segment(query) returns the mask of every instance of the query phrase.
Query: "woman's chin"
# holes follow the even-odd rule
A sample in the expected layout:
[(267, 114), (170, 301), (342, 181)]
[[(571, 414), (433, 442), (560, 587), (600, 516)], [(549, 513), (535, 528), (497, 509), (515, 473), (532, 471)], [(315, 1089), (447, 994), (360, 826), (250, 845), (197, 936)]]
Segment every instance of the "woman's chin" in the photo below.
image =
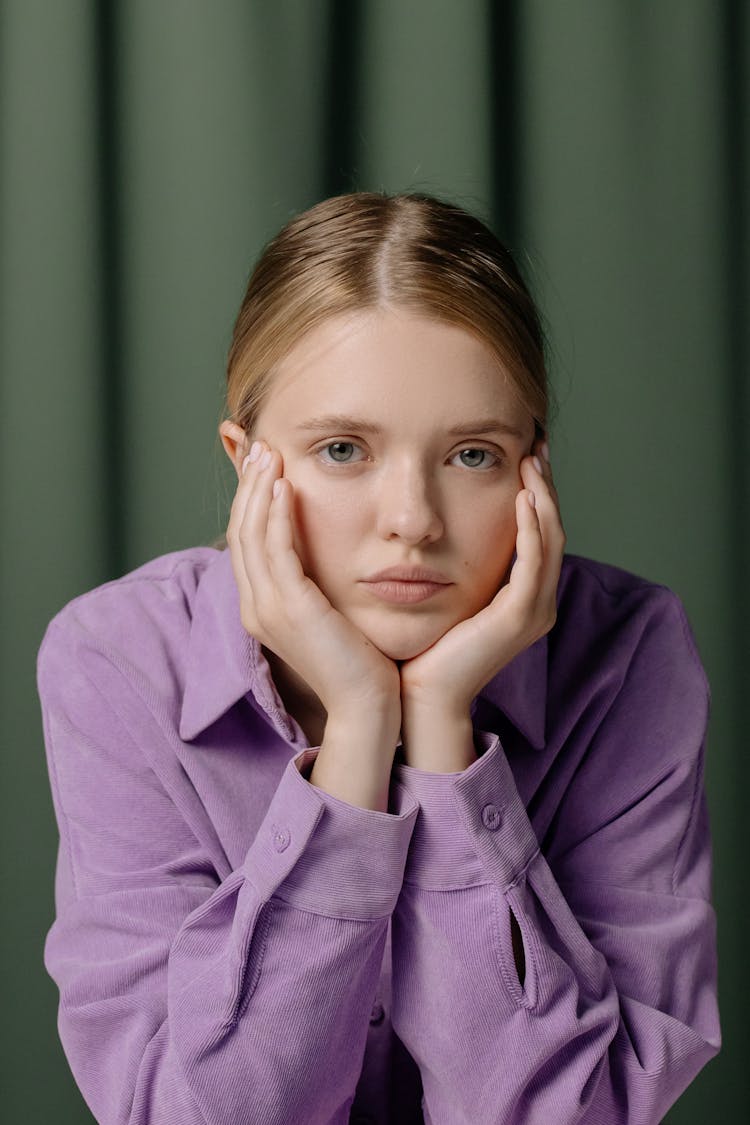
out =
[(439, 626), (434, 623), (402, 621), (386, 624), (371, 621), (366, 622), (355, 622), (367, 638), (388, 658), (395, 661), (404, 661), (414, 658), (436, 643), (449, 629), (450, 625)]

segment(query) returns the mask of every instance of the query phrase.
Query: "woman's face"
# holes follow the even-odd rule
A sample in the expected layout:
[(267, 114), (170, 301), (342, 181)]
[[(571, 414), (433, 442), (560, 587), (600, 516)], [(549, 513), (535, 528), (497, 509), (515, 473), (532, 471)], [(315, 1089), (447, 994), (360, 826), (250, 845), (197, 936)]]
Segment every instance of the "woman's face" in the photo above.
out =
[[(294, 485), (295, 545), (305, 570), (337, 608), (392, 660), (409, 659), (426, 649), (457, 623), (486, 605), (507, 578), (516, 540), (515, 497), (523, 486), (518, 465), (533, 447), (534, 423), (489, 347), (464, 329), (403, 310), (369, 310), (331, 319), (304, 336), (285, 357), (257, 419), (254, 435), (282, 453), (283, 473)], [(434, 568), (450, 583), (425, 600), (408, 604), (384, 601), (365, 580), (382, 569), (401, 564)]]

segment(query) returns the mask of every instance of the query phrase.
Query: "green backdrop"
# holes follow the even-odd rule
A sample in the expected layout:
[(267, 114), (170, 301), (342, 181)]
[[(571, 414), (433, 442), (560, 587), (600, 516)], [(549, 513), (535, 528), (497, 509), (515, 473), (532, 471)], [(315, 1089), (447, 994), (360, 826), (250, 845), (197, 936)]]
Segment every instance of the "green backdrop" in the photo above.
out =
[(57, 842), (34, 679), (35, 655), (47, 620), (70, 598), (161, 553), (212, 540), (224, 530), (233, 487), (217, 437), (226, 349), (248, 273), (263, 243), (294, 213), (326, 195), (359, 188), (427, 190), (456, 200), (484, 217), (517, 252), (547, 319), (559, 408), (551, 452), (571, 551), (614, 563), (675, 588), (687, 607), (714, 693), (706, 778), (713, 833), (723, 1047), (667, 1117), (675, 1123), (747, 1119), (747, 846), (742, 827), (748, 790), (748, 523), (748, 154), (750, 6), (742, 0), (360, 0), (127, 0), (0, 0), (0, 704), (4, 733), (0, 771), (2, 914), (3, 1120), (67, 1124), (92, 1120), (69, 1073), (56, 1033), (57, 991), (41, 965), (44, 938), (54, 916), (53, 877)]

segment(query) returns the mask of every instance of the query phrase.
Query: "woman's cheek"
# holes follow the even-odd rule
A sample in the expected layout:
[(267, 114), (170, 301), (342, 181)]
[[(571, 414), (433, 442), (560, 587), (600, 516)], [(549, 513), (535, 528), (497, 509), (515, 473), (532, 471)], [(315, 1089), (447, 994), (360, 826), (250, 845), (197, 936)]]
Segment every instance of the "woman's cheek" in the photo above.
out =
[(308, 553), (306, 545), (308, 541), (308, 537), (302, 507), (297, 494), (295, 492), (291, 515), (293, 546), (296, 553), (299, 558), (304, 572), (309, 575)]
[[(515, 497), (511, 505), (505, 504), (503, 516), (495, 526), (494, 534), (484, 536), (480, 548), (481, 553), (476, 560), (477, 588), (482, 590), (482, 605), (488, 604), (499, 590), (509, 579), (517, 537), (517, 525), (515, 517)], [(489, 519), (484, 526), (491, 526)]]
[(308, 481), (303, 481), (295, 486), (293, 513), (293, 538), (295, 549), (301, 560), (305, 573), (316, 581), (323, 577), (328, 569), (337, 570), (341, 565), (342, 551), (346, 551), (346, 545), (342, 541), (342, 520), (351, 524), (351, 507), (342, 502), (341, 498), (318, 486), (313, 489)]

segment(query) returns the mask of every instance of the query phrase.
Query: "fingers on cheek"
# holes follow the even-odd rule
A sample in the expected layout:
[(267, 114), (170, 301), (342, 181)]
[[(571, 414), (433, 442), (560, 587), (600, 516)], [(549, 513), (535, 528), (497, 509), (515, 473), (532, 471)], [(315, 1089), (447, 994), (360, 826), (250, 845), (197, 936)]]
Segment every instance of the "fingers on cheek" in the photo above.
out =
[(538, 457), (529, 457), (522, 462), (521, 482), (524, 487), (533, 491), (537, 494), (545, 491), (545, 486), (549, 483), (543, 467)]
[(554, 484), (548, 466), (545, 466), (542, 473), (542, 477), (545, 488), (554, 501), (556, 498), (556, 493)]
[(553, 484), (550, 480), (545, 482), (547, 484), (546, 495), (543, 502), (545, 509), (546, 523), (551, 534), (564, 536), (560, 506), (558, 494)]
[(248, 506), (248, 494), (242, 495), (238, 489), (231, 506), (227, 530), (227, 534), (228, 538), (238, 538), (244, 521)]
[(538, 499), (536, 489), (527, 485), (524, 490), (519, 491), (516, 500), (516, 511), (519, 527), (527, 526), (533, 529), (537, 527), (539, 518), (537, 508)]
[(540, 446), (525, 459), (529, 471), (529, 475), (535, 479), (542, 478), (546, 483), (550, 484), (552, 479), (551, 464), (543, 457)]
[(551, 465), (542, 459), (544, 480), (555, 503), (557, 504), (558, 496), (553, 477)]
[(544, 547), (539, 520), (535, 509), (531, 509), (525, 496), (520, 503), (526, 507), (526, 512), (519, 521), (519, 528), (517, 538), (517, 555), (521, 560), (528, 575), (535, 583), (542, 570), (544, 563)]
[(230, 510), (229, 524), (239, 529), (243, 522), (248, 509), (253, 492), (253, 487), (255, 479), (249, 462), (239, 480)]
[(246, 492), (244, 496), (237, 496), (233, 505), (230, 517), (230, 522), (236, 530), (237, 534), (239, 534), (246, 520), (249, 509), (249, 494)]
[(551, 476), (551, 471), (549, 466), (546, 462), (542, 462), (543, 466), (540, 481), (539, 474), (530, 472), (529, 477), (530, 482), (533, 475), (535, 481), (529, 485), (534, 491), (543, 509), (547, 508), (550, 503), (559, 511), (559, 501), (557, 492)]

